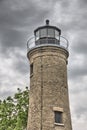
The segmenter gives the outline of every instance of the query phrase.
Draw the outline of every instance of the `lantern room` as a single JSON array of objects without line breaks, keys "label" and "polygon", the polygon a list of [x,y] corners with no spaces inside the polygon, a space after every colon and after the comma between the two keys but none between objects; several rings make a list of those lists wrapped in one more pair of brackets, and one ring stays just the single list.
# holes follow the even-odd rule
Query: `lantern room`
[{"label": "lantern room", "polygon": [[49,20],[46,20],[46,25],[44,26],[39,27],[35,30],[34,31],[35,39],[35,43],[36,45],[45,44],[60,44],[60,40],[61,30],[55,26],[50,26],[49,24]]}]

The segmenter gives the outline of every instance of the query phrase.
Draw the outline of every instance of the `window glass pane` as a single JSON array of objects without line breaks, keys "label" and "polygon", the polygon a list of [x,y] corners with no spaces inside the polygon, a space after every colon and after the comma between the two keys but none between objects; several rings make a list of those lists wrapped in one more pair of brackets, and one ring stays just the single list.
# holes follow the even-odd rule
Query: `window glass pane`
[{"label": "window glass pane", "polygon": [[54,29],[49,29],[48,27],[48,37],[54,37]]},{"label": "window glass pane", "polygon": [[33,62],[30,66],[30,76],[33,72]]},{"label": "window glass pane", "polygon": [[62,112],[55,111],[55,123],[62,123]]},{"label": "window glass pane", "polygon": [[46,37],[47,35],[47,29],[41,29],[40,32],[40,37]]},{"label": "window glass pane", "polygon": [[57,38],[59,38],[59,33],[56,29],[55,32],[55,38],[59,39]]}]

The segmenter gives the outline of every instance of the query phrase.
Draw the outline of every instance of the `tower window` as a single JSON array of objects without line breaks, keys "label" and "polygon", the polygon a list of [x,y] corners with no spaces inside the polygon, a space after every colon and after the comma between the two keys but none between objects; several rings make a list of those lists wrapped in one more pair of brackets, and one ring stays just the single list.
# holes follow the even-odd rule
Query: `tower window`
[{"label": "tower window", "polygon": [[55,111],[55,123],[62,123],[62,112],[58,111]]},{"label": "tower window", "polygon": [[30,75],[33,74],[33,62],[30,66]]}]

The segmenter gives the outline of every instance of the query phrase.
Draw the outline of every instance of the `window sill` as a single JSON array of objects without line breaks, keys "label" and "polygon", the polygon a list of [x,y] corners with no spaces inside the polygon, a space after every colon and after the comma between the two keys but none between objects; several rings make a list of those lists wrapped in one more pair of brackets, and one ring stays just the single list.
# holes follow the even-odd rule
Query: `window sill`
[{"label": "window sill", "polygon": [[64,126],[64,124],[62,123],[54,123],[55,125],[60,126]]}]

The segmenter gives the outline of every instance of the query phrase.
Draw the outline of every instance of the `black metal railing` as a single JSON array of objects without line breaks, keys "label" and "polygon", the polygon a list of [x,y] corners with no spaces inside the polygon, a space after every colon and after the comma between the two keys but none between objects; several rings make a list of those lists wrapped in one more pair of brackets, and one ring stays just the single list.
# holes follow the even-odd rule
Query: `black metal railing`
[{"label": "black metal railing", "polygon": [[68,40],[64,37],[62,36],[61,35],[59,39],[50,37],[44,37],[37,40],[36,41],[34,37],[31,37],[27,42],[27,51],[28,51],[36,47],[41,46],[48,45],[52,45],[64,48],[64,49],[68,50],[68,46],[69,46]]}]

